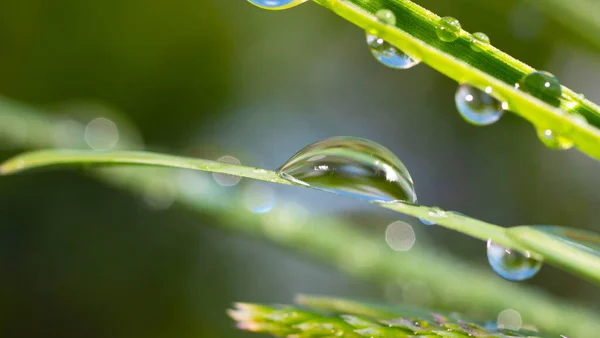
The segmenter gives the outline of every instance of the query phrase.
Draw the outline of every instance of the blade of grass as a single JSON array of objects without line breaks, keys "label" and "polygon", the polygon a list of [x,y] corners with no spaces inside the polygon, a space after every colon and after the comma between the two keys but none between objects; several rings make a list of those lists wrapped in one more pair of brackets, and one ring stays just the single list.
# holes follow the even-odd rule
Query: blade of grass
[{"label": "blade of grass", "polygon": [[[524,76],[536,70],[492,46],[484,51],[477,52],[472,49],[471,34],[464,30],[455,42],[443,42],[435,35],[440,17],[428,10],[408,0],[313,0],[317,3],[329,9],[350,22],[365,30],[377,32],[379,36],[408,54],[416,57],[438,71],[461,83],[468,83],[482,89],[490,86],[497,97],[508,103],[510,109],[541,129],[549,129],[573,141],[576,147],[593,158],[600,159],[600,108],[580,95],[563,86],[563,92],[558,109],[515,87]],[[396,26],[387,25],[377,20],[375,13],[384,8],[392,11],[396,16]],[[577,115],[585,117],[589,123],[583,122]]]},{"label": "blade of grass", "polygon": [[[233,164],[200,159],[145,152],[119,151],[103,152],[76,150],[42,150],[19,155],[4,162],[0,167],[0,174],[6,175],[29,169],[60,165],[100,165],[133,164],[157,166],[190,169],[234,175],[288,185],[292,183],[279,177],[276,172]],[[485,241],[490,240],[505,247],[523,251],[530,251],[532,257],[540,260],[546,257],[540,250],[533,250],[532,245],[526,245],[521,241],[517,241],[509,236],[510,228],[506,228],[480,221],[461,214],[449,212],[441,212],[434,208],[424,206],[398,202],[392,203],[376,203],[382,207],[415,217],[419,217],[445,227]],[[589,280],[600,284],[600,269],[586,269],[576,264],[571,265],[569,259],[552,259],[550,263]],[[560,247],[553,247],[553,256],[561,256],[563,252]],[[570,251],[565,251],[563,255],[570,255]],[[295,185],[300,187],[304,185]]]},{"label": "blade of grass", "polygon": [[[222,227],[227,230],[265,240],[314,258],[360,279],[372,282],[382,287],[401,290],[409,285],[418,285],[424,296],[419,302],[411,303],[448,312],[457,311],[474,317],[493,318],[507,308],[519,311],[524,322],[557,335],[562,334],[584,338],[588,332],[600,332],[597,312],[549,296],[531,287],[504,281],[492,273],[489,268],[482,268],[455,258],[438,248],[427,246],[421,240],[407,253],[398,253],[391,250],[380,235],[362,231],[346,221],[326,216],[308,213],[295,203],[279,198],[276,207],[268,214],[255,214],[247,209],[240,194],[228,194],[209,177],[197,172],[143,166],[121,166],[84,171],[100,181],[144,199],[152,192],[151,196],[162,198],[169,195],[177,205],[199,215],[209,215],[219,221],[208,224]],[[0,138],[5,146],[38,148],[64,146],[68,144],[81,145],[84,125],[80,126],[81,130],[66,134],[58,140],[54,137],[63,119],[53,117],[34,108],[0,98]],[[16,126],[22,126],[27,133],[16,132]],[[139,147],[139,145],[123,144],[123,147]]]}]

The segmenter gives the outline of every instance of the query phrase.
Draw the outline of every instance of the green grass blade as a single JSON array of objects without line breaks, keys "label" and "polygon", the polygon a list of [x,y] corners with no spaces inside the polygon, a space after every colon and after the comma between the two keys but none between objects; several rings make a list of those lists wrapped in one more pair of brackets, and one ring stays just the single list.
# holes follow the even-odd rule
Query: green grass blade
[{"label": "green grass blade", "polygon": [[[249,331],[269,334],[281,337],[394,337],[402,338],[419,337],[452,337],[457,338],[480,337],[485,338],[508,337],[548,337],[534,332],[524,331],[520,332],[502,329],[487,329],[476,323],[463,320],[452,320],[447,317],[430,313],[426,318],[401,311],[386,315],[382,317],[378,316],[378,310],[371,311],[365,310],[372,306],[363,304],[357,313],[354,308],[328,315],[317,312],[302,310],[289,306],[277,307],[255,304],[237,303],[234,308],[228,311],[229,316],[236,321],[239,328]],[[327,302],[338,303],[354,303],[343,299],[328,298],[318,300],[321,304],[317,310],[334,306],[324,306]],[[365,312],[372,314],[365,316]]]},{"label": "green grass blade", "polygon": [[560,267],[564,267],[568,266],[568,270],[574,273],[582,276],[586,276],[590,279],[598,281],[598,275],[600,271],[600,252],[598,248],[600,244],[600,235],[591,232],[570,228],[563,227],[541,226],[521,226],[508,229],[508,235],[525,247],[542,255],[546,261]]},{"label": "green grass blade", "polygon": [[[408,54],[420,58],[423,62],[460,83],[468,83],[482,89],[490,85],[497,97],[508,103],[510,109],[529,121],[539,129],[550,129],[573,141],[577,148],[592,157],[600,160],[600,108],[564,86],[559,108],[554,107],[516,88],[515,84],[520,82],[524,75],[531,73],[535,69],[491,46],[486,51],[476,52],[471,49],[471,34],[464,30],[455,42],[443,42],[435,35],[439,16],[408,0],[314,0],[318,3],[326,7],[364,30],[376,31],[379,36]],[[396,16],[396,26],[386,25],[377,20],[374,13],[383,8],[393,11]],[[580,115],[586,118],[589,123],[582,122]],[[453,102],[449,96],[448,103]]]},{"label": "green grass blade", "polygon": [[[0,166],[0,174],[11,174],[25,170],[44,167],[62,165],[106,165],[127,164],[146,165],[190,169],[235,175],[250,178],[289,185],[289,181],[280,178],[276,172],[233,164],[200,159],[137,151],[120,151],[102,152],[78,150],[47,150],[25,153],[8,160]],[[522,251],[529,250],[533,258],[542,259],[546,257],[543,250],[533,250],[531,242],[524,246],[522,240],[515,240],[514,236],[509,235],[510,228],[505,228],[468,217],[457,213],[441,211],[437,209],[424,206],[401,203],[376,203],[382,207],[437,223],[439,225],[485,241],[490,239],[497,244]],[[600,269],[583,269],[577,264],[572,265],[566,257],[562,259],[550,259],[549,262],[577,275],[600,284]],[[551,252],[554,256],[569,255],[570,251],[563,251],[560,247]]]},{"label": "green grass blade", "polygon": [[[335,268],[358,279],[372,283],[380,287],[399,291],[410,285],[418,285],[426,297],[411,303],[447,311],[458,311],[472,316],[493,318],[507,308],[519,311],[524,321],[557,336],[563,334],[573,337],[584,337],[590,332],[600,332],[597,313],[583,307],[548,295],[528,285],[507,282],[494,275],[488,267],[467,263],[421,241],[408,253],[400,254],[391,250],[379,233],[364,231],[354,223],[334,217],[307,212],[296,203],[279,198],[276,207],[267,214],[257,215],[246,208],[242,194],[227,194],[208,177],[200,173],[145,166],[120,166],[107,168],[91,168],[84,173],[111,187],[145,199],[149,196],[156,198],[172,197],[176,206],[182,207],[193,215],[209,215],[220,221],[206,224],[267,241],[317,260],[327,268]],[[80,129],[56,139],[57,128],[63,120],[35,108],[0,98],[0,135],[3,145],[16,148],[82,147],[83,124]],[[14,131],[16,126],[22,126],[29,132],[25,135]],[[120,145],[124,148],[141,147],[128,142]],[[190,188],[190,181],[203,189]]]}]

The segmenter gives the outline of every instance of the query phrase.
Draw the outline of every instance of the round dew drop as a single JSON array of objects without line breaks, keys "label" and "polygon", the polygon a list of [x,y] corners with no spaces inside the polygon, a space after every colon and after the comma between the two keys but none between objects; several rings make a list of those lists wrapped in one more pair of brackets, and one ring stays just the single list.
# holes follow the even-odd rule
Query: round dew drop
[{"label": "round dew drop", "polygon": [[281,10],[291,8],[301,4],[308,0],[247,0],[251,3],[256,6],[264,9],[275,10]]},{"label": "round dew drop", "polygon": [[490,125],[499,120],[505,112],[505,104],[491,96],[492,88],[488,86],[485,91],[480,90],[477,88],[467,84],[464,84],[459,86],[455,96],[455,102],[460,115],[469,123],[480,126]]},{"label": "round dew drop", "polygon": [[[375,34],[368,32],[366,34],[366,40],[370,50],[374,57],[381,63],[391,68],[398,69],[408,69],[420,63],[418,59],[410,56],[405,53]],[[396,18],[392,11],[383,8],[376,13],[378,20],[387,25],[396,25]]]},{"label": "round dew drop", "polygon": [[562,136],[556,132],[552,130],[548,129],[538,129],[537,133],[540,140],[545,146],[551,149],[560,150],[566,150],[572,148],[574,144],[572,140]]},{"label": "round dew drop", "polygon": [[512,249],[505,248],[488,240],[487,245],[487,256],[491,267],[497,274],[506,279],[512,281],[522,281],[533,277],[541,269],[542,263],[532,258],[529,252],[520,253]]},{"label": "round dew drop", "polygon": [[560,83],[556,77],[550,73],[543,71],[536,71],[524,76],[520,84],[519,88],[537,98],[553,106],[560,106],[560,98],[562,94],[562,88]]},{"label": "round dew drop", "polygon": [[372,54],[380,63],[391,68],[398,69],[409,69],[420,63],[421,61],[408,55],[394,46],[375,35],[367,33],[366,37],[367,43]]},{"label": "round dew drop", "polygon": [[471,47],[473,51],[479,52],[483,51],[489,48],[490,44],[490,40],[488,36],[485,34],[481,32],[475,32],[477,33],[473,33],[470,39],[471,43],[472,43]]},{"label": "round dew drop", "polygon": [[458,39],[461,33],[461,27],[460,22],[456,19],[452,17],[447,16],[440,19],[436,31],[436,33],[439,39],[445,42],[452,42]]},{"label": "round dew drop", "polygon": [[302,185],[321,190],[375,202],[389,202],[400,201],[415,203],[417,199],[412,178],[404,165],[391,151],[379,144],[365,139],[352,137],[332,137],[309,145],[302,149],[279,168],[278,173],[285,179],[293,183]]}]

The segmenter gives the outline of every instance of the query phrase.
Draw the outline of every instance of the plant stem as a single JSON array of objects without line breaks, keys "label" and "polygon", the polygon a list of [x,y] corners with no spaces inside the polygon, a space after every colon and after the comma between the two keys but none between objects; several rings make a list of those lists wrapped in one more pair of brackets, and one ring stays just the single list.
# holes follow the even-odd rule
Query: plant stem
[{"label": "plant stem", "polygon": [[[509,109],[528,120],[538,129],[549,129],[573,141],[577,148],[592,157],[600,160],[600,107],[563,86],[559,109],[515,87],[525,76],[535,70],[531,67],[492,46],[483,51],[472,50],[471,34],[462,29],[459,38],[453,42],[443,42],[435,35],[440,17],[428,10],[408,0],[313,0],[319,4],[328,8],[350,22],[365,30],[373,32],[409,55],[414,56],[438,71],[461,83],[468,83],[481,89],[491,86],[494,96],[508,103]],[[381,9],[390,9],[396,16],[396,26],[386,25],[376,18],[375,13]],[[582,121],[580,115],[586,118],[588,122]]]},{"label": "plant stem", "polygon": [[[218,221],[210,223],[232,231],[268,241],[317,259],[360,279],[369,281],[387,289],[400,291],[409,286],[417,286],[422,290],[424,299],[416,304],[448,312],[455,311],[479,318],[493,319],[502,311],[509,308],[519,311],[524,321],[550,333],[584,337],[591,332],[600,332],[600,325],[595,312],[550,296],[525,285],[506,282],[493,274],[490,270],[455,258],[452,255],[421,243],[406,253],[393,252],[387,245],[381,235],[363,231],[345,221],[322,215],[307,213],[295,203],[279,199],[275,208],[267,214],[255,214],[248,210],[239,194],[226,194],[210,178],[195,172],[192,181],[182,179],[182,172],[166,168],[121,166],[108,168],[101,168],[87,171],[92,176],[109,185],[137,196],[147,196],[149,189],[158,197],[171,195],[177,204],[198,215],[208,214]],[[0,136],[3,145],[26,146],[31,148],[64,146],[69,143],[76,145],[82,142],[78,135],[83,135],[83,130],[65,135],[70,138],[58,141],[53,137],[61,120],[34,108],[0,98]],[[17,125],[23,125],[28,132],[24,134],[14,132]],[[139,145],[118,144],[122,147],[139,147]]]}]

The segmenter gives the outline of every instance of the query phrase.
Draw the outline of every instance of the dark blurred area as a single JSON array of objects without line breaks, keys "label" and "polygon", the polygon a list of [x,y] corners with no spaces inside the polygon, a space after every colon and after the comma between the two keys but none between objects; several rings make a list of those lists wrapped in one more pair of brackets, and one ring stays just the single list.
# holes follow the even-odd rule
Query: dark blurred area
[{"label": "dark blurred area", "polygon": [[[261,10],[243,0],[105,1],[68,0],[0,2],[0,94],[41,108],[58,117],[70,102],[91,101],[109,108],[125,122],[137,127],[148,149],[216,159],[224,155],[235,156],[245,164],[274,170],[303,145],[331,136],[344,135],[364,137],[385,145],[402,159],[415,180],[420,203],[438,206],[501,225],[554,224],[600,230],[596,206],[600,204],[600,165],[577,151],[553,152],[538,142],[532,125],[509,113],[497,124],[486,128],[467,125],[456,112],[453,97],[457,84],[424,65],[403,71],[389,70],[372,59],[362,31],[312,2],[280,13]],[[0,300],[3,304],[0,328],[2,337],[242,337],[224,312],[235,301],[289,303],[296,293],[304,292],[393,301],[385,291],[352,279],[327,266],[264,242],[218,228],[219,218],[194,213],[163,201],[141,199],[70,170],[29,173],[0,180]],[[597,47],[524,1],[447,1],[421,0],[420,4],[441,15],[457,16],[466,30],[487,32],[495,46],[535,67],[549,70],[592,101],[600,102],[600,89],[595,85],[600,69]],[[336,214],[353,219],[359,226],[382,228],[399,216],[346,198],[293,188],[269,186],[276,198],[295,201],[311,213]],[[546,265],[531,283],[555,295],[596,307],[600,297],[596,287]],[[418,233],[426,243],[445,249],[475,265],[486,266],[485,247],[480,241],[434,226]],[[2,160],[23,149],[7,146],[2,153]]]}]

